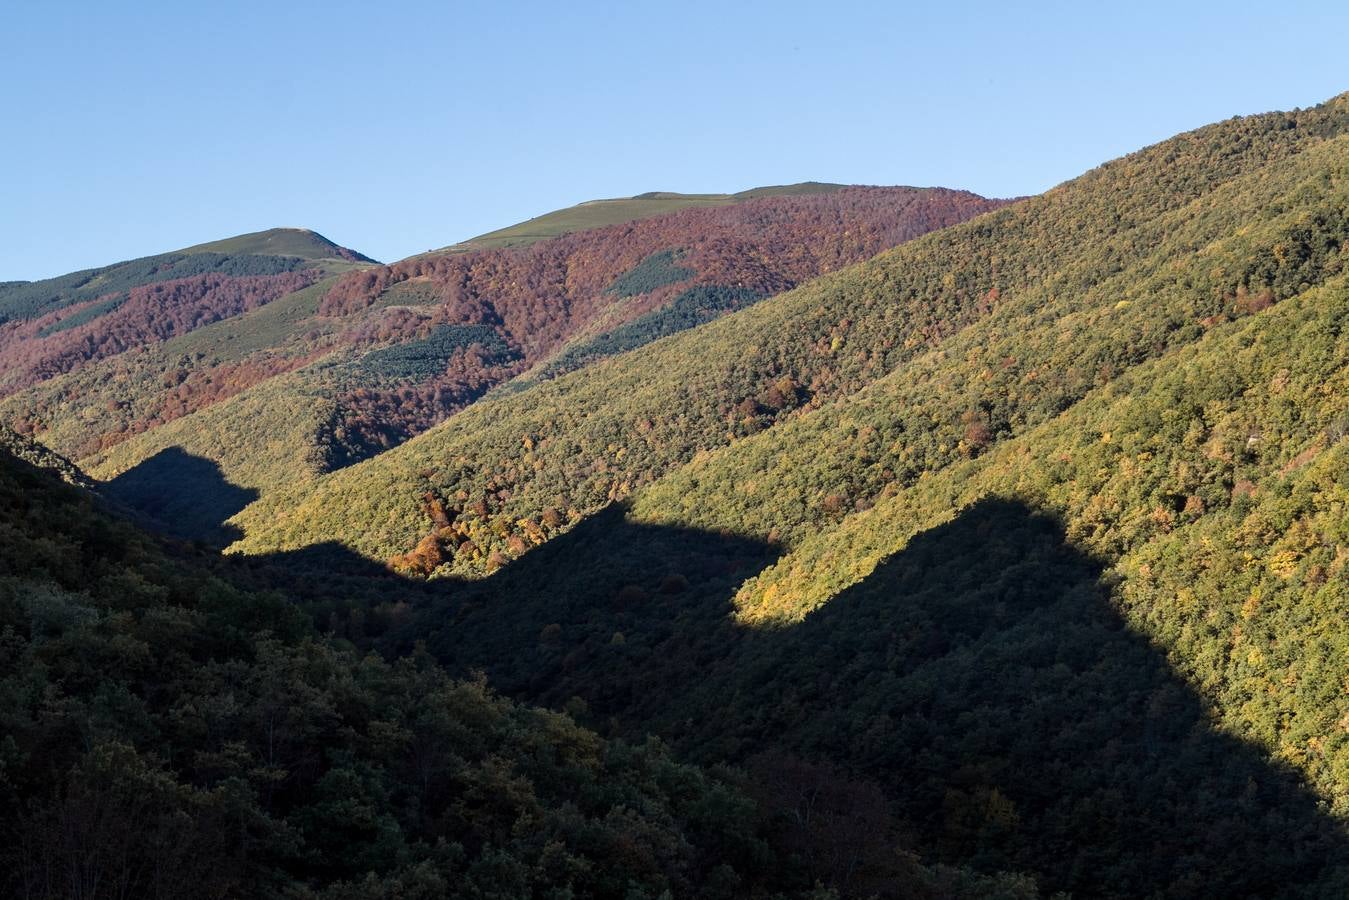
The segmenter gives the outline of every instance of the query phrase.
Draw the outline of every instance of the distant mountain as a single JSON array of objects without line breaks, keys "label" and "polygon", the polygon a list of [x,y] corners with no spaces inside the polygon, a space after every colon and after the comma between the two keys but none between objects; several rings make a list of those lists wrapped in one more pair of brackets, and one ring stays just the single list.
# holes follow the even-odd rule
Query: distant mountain
[{"label": "distant mountain", "polygon": [[11,282],[0,286],[0,397],[78,370],[92,362],[141,349],[214,322],[239,315],[333,275],[370,262],[367,258],[332,243],[312,232],[298,229],[275,229],[35,282]]},{"label": "distant mountain", "polygon": [[246,234],[193,246],[177,252],[184,254],[219,253],[234,255],[246,254],[261,255],[292,256],[310,260],[342,260],[372,263],[377,262],[357,252],[338,245],[313,230],[299,228],[275,228],[269,230]]},{"label": "distant mountain", "polygon": [[293,262],[284,263],[280,260],[303,260],[315,262],[374,262],[358,253],[339,246],[314,232],[303,229],[283,228],[242,235],[175,251],[81,271],[45,280],[0,282],[0,323],[38,318],[78,303],[95,300],[117,292],[157,282],[210,273],[232,275],[273,274],[302,267]]}]

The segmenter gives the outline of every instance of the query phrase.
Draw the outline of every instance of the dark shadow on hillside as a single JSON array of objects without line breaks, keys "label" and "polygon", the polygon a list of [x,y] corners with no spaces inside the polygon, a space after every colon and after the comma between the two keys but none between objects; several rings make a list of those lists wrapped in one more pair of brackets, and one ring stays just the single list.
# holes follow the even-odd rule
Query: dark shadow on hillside
[{"label": "dark shadow on hillside", "polygon": [[632,722],[647,721],[668,705],[668,693],[693,666],[711,658],[736,637],[737,628],[726,614],[739,583],[773,562],[780,553],[775,546],[740,536],[631,522],[622,507],[615,504],[530,552],[483,581],[455,582],[441,588],[441,598],[389,634],[385,645],[394,652],[406,652],[420,638],[454,671],[484,670],[501,691],[559,707],[578,695],[586,701],[589,721],[600,724],[613,717]]},{"label": "dark shadow on hillside", "polygon": [[[743,537],[632,522],[618,506],[592,517],[481,581],[409,582],[335,544],[267,557],[221,559],[222,573],[286,591],[336,637],[395,655],[423,642],[456,675],[482,669],[495,687],[518,698],[569,709],[600,731],[635,739],[660,733],[691,760],[773,767],[755,778],[781,791],[784,771],[813,771],[783,760],[818,760],[881,787],[921,856],[996,871],[1032,872],[1044,889],[1086,897],[1214,897],[1349,896],[1346,837],[1298,777],[1252,744],[1215,732],[1209,710],[1158,649],[1129,629],[1114,607],[1100,563],[1068,543],[1059,522],[1013,501],[986,500],[917,537],[868,576],[795,626],[753,630],[734,623],[731,600],[742,581],[776,559],[777,548]],[[224,481],[214,464],[171,449],[107,486],[110,492],[182,528],[215,529],[252,495]]]},{"label": "dark shadow on hillside", "polygon": [[[1034,871],[1045,888],[1082,896],[1267,897],[1321,893],[1332,864],[1345,865],[1345,836],[1296,776],[1253,745],[1215,732],[1206,705],[1151,643],[1128,628],[1112,603],[1100,563],[1069,544],[1058,521],[1009,500],[986,500],[964,511],[953,522],[921,534],[864,580],[791,629],[752,635],[725,669],[700,682],[702,704],[737,696],[729,716],[744,741],[782,744],[806,755],[844,761],[881,782],[902,807],[928,853],[993,869]],[[727,729],[706,723],[685,744],[725,742]]]},{"label": "dark shadow on hillside", "polygon": [[537,549],[481,583],[432,583],[433,592],[387,622],[384,649],[402,653],[420,639],[455,672],[483,669],[496,687],[520,698],[571,709],[600,730],[636,738],[651,731],[663,735],[692,760],[749,762],[768,751],[830,762],[880,785],[907,824],[920,855],[997,871],[1030,871],[1045,889],[1086,897],[1215,897],[1344,896],[1345,837],[1298,778],[1256,747],[1214,731],[1206,705],[1148,641],[1129,630],[1113,606],[1100,564],[1068,543],[1058,522],[1014,502],[989,499],[929,531],[797,626],[765,630],[739,628],[728,615],[737,584],[774,559],[775,549],[740,538],[634,524],[613,508]]},{"label": "dark shadow on hillside", "polygon": [[568,710],[605,733],[636,739],[659,733],[691,761],[746,764],[759,782],[782,786],[782,771],[818,772],[782,760],[816,760],[881,787],[920,857],[998,871],[1031,872],[1045,889],[1085,897],[1214,897],[1349,896],[1346,837],[1298,777],[1256,746],[1214,731],[1206,704],[1147,640],[1130,630],[1115,608],[1099,562],[1069,544],[1058,521],[1015,502],[986,499],[924,534],[798,625],[769,629],[741,628],[730,615],[737,586],[777,558],[777,548],[740,537],[636,523],[614,506],[530,552],[483,581],[409,582],[335,545],[230,564],[297,597],[336,636],[398,656],[422,642],[456,675],[482,670],[497,689],[518,698]]},{"label": "dark shadow on hillside", "polygon": [[180,539],[201,541],[217,547],[223,547],[242,537],[242,532],[226,521],[259,497],[257,491],[235,485],[226,480],[218,464],[211,460],[192,455],[177,446],[163,450],[101,486],[102,493],[114,502],[130,509],[151,529]]},{"label": "dark shadow on hillside", "polygon": [[358,555],[339,543],[329,542],[289,552],[258,556],[230,555],[220,558],[220,574],[252,590],[277,590],[311,616],[315,626],[322,632],[369,650],[375,637],[391,629],[414,609],[430,609],[444,594],[444,584],[403,578],[391,572],[387,566]]}]

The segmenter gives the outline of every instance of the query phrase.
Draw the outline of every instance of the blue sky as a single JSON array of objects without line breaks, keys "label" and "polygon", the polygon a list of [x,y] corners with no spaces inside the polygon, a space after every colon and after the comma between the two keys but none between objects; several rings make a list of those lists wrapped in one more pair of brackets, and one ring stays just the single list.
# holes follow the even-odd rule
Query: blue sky
[{"label": "blue sky", "polygon": [[803,180],[952,186],[1002,196],[1039,192],[1104,161],[1186,129],[1238,114],[1312,105],[1349,88],[1349,8],[1341,3],[934,3],[582,2],[189,4],[146,1],[135,4],[19,2],[3,12],[0,106],[7,132],[0,153],[0,279],[37,278],[277,225],[306,226],[379,259],[394,260],[586,199],[660,190],[723,191]]}]

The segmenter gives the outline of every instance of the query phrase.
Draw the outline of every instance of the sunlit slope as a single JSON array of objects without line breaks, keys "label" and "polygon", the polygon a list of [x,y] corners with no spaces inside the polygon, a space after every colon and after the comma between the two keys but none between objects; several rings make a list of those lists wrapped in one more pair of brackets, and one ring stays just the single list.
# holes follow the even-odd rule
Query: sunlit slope
[{"label": "sunlit slope", "polygon": [[[1337,275],[1345,265],[1340,248],[1349,236],[1349,136],[1322,142],[1294,159],[1235,179],[1201,199],[1150,222],[1152,251],[1137,264],[1113,272],[1078,292],[1039,289],[1021,301],[1003,302],[984,319],[851,398],[709,455],[669,477],[642,496],[639,505],[688,524],[764,534],[789,544],[919,479],[1052,418],[1089,391],[1127,375],[1132,365],[1203,337]],[[1086,280],[1087,274],[1065,267],[1060,278]]]},{"label": "sunlit slope", "polygon": [[[254,553],[336,539],[377,560],[405,553],[435,528],[427,497],[456,512],[453,533],[436,536],[418,564],[467,573],[490,569],[613,499],[629,497],[704,452],[726,447],[726,471],[772,464],[737,460],[743,438],[770,429],[745,445],[770,458],[807,459],[799,482],[733,477],[672,515],[695,524],[741,504],[735,491],[762,492],[765,506],[795,507],[774,535],[770,517],[746,511],[747,524],[780,540],[799,536],[818,518],[838,520],[922,475],[959,461],[1062,410],[1130,366],[1200,339],[1208,327],[1254,312],[1334,273],[1343,226],[1342,166],[1349,105],[1343,96],[1314,109],[1237,119],[1200,129],[1108,164],[1045,195],[928,236],[725,319],[517,395],[490,398],[400,449],[244,511],[237,520],[247,534],[237,548]],[[893,373],[883,420],[854,442],[830,423],[847,423],[848,397]],[[817,415],[824,425],[806,441],[777,431],[786,420],[806,430]],[[687,483],[671,495],[699,497]]]},{"label": "sunlit slope", "polygon": [[281,471],[290,483],[305,482],[327,470],[323,447],[316,439],[332,416],[335,404],[321,383],[296,372],[276,376],[241,394],[217,404],[203,412],[176,419],[84,461],[90,475],[103,481],[116,477],[164,451],[177,450],[221,465],[226,479],[233,484],[255,490],[261,485],[272,483]]},{"label": "sunlit slope", "polygon": [[[1263,758],[1272,773],[1292,772],[1340,832],[1349,814],[1349,738],[1345,732],[1349,595],[1349,282],[1343,274],[1098,387],[1061,416],[878,500],[873,507],[808,533],[785,557],[742,586],[730,606],[736,623],[759,634],[781,636],[705,650],[684,677],[666,670],[664,680],[689,686],[650,726],[680,736],[684,746],[752,749],[764,740],[847,762],[884,781],[917,820],[922,845],[939,849],[953,822],[951,796],[1006,796],[1019,828],[983,831],[964,851],[1041,874],[1044,887],[1096,894],[1174,823],[1164,814],[1145,813],[1116,833],[1106,812],[1129,802],[1090,786],[1097,752],[1113,786],[1136,776],[1149,810],[1190,806],[1203,834],[1240,832],[1219,802],[1223,767],[1202,744],[1210,732],[1235,741],[1243,759]],[[1055,599],[1071,573],[1041,564],[1044,538],[1005,515],[973,526],[990,506],[1034,510],[1100,573]],[[1295,861],[1306,839],[1292,819],[1270,831],[1288,876],[1343,883],[1314,859]],[[1144,642],[1179,683],[1152,685],[1122,658],[1123,641]],[[1203,852],[1211,879],[1267,878],[1212,849]],[[1118,867],[1113,875],[1074,866],[1098,840]],[[1163,738],[1186,695],[1196,696],[1197,723]],[[675,650],[632,636],[626,640],[634,659],[672,657]],[[1288,882],[1263,884],[1262,895],[1319,896],[1317,889]],[[1244,789],[1268,803],[1277,776],[1255,771]],[[1087,831],[1072,828],[1069,807],[1100,810]],[[1171,748],[1142,764],[1133,741]],[[1291,812],[1292,803],[1263,810],[1260,829]],[[966,553],[970,580],[940,567]],[[651,528],[659,517],[641,501],[633,520]],[[555,688],[588,697],[583,674]],[[1058,789],[1048,798],[1039,789],[1052,772]],[[629,678],[633,697],[655,689]],[[1103,725],[1102,741],[1083,741]],[[982,558],[1002,561],[980,571]]]},{"label": "sunlit slope", "polygon": [[[523,250],[501,249],[435,256],[357,272],[324,287],[317,308],[312,302],[319,285],[280,301],[284,315],[261,310],[237,319],[238,327],[210,327],[204,340],[168,342],[161,353],[94,370],[95,377],[55,385],[59,394],[34,392],[22,408],[51,441],[85,462],[90,470],[115,477],[170,448],[212,461],[237,485],[265,493],[379,453],[436,424],[533,366],[532,378],[550,378],[758,302],[800,283],[932,230],[1007,205],[962,191],[902,188],[847,188],[825,193],[754,198],[723,209],[693,210],[544,241]],[[252,441],[232,421],[245,407],[255,424]],[[529,384],[521,379],[507,388],[516,392]],[[317,469],[293,461],[319,461]]]},{"label": "sunlit slope", "polygon": [[0,282],[0,323],[35,319],[73,305],[94,300],[148,284],[211,273],[229,276],[267,275],[317,265],[330,271],[346,271],[352,262],[371,262],[367,258],[306,229],[273,229],[104,266],[37,281]]},{"label": "sunlit slope", "polygon": [[[766,751],[826,759],[883,786],[925,855],[1035,874],[1044,890],[1082,896],[1342,896],[1349,879],[1343,835],[1349,816],[1349,640],[1340,624],[1349,613],[1349,283],[1336,219],[1348,176],[1342,137],[1280,166],[1286,197],[1247,197],[1274,215],[1197,258],[1210,270],[1242,272],[1240,286],[1215,295],[1184,266],[1161,266],[1158,280],[1103,309],[1053,319],[1067,328],[1024,332],[1022,347],[999,347],[999,312],[861,393],[701,457],[615,507],[558,534],[545,516],[533,528],[549,541],[476,583],[432,582],[441,597],[391,629],[390,648],[422,642],[442,659],[527,698],[585,707],[619,733],[659,733],[692,758],[756,761]],[[1027,398],[1015,420],[977,419],[951,399]],[[998,376],[985,357],[954,352],[962,339],[1000,363],[1005,355],[1050,362]],[[1095,372],[1079,394],[1042,376],[1052,365]],[[1101,347],[1131,348],[1127,334],[1147,343],[1138,360],[1125,351],[1108,371],[1099,369]],[[1167,319],[1115,317],[1150,303],[1173,318]],[[1081,349],[1081,358],[1038,356],[1061,342]],[[426,516],[454,514],[427,500]]]},{"label": "sunlit slope", "polygon": [[[938,523],[983,495],[1013,496],[1063,517],[1069,538],[1116,565],[1128,598],[1177,591],[1188,611],[1293,589],[1339,595],[1337,602],[1349,602],[1348,481],[1349,425],[1349,278],[1339,275],[1244,321],[1224,325],[1190,345],[1130,370],[1091,392],[1072,408],[971,460],[960,462],[877,499],[875,505],[836,524],[824,525],[803,536],[779,562],[743,587],[736,602],[743,620],[766,623],[799,619],[866,574],[919,530]],[[655,522],[667,515],[668,489],[688,484],[685,472],[635,504],[635,518]],[[702,527],[734,527],[742,513],[729,511],[719,522],[709,515]]]}]

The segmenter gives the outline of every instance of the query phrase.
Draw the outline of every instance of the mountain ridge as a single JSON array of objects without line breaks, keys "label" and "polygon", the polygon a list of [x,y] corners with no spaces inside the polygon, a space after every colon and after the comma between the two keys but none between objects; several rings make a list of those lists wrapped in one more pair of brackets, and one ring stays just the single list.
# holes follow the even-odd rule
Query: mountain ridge
[{"label": "mountain ridge", "polygon": [[734,193],[693,193],[650,191],[628,197],[590,199],[473,237],[427,253],[459,252],[500,246],[523,247],[537,241],[578,231],[635,221],[685,208],[716,207],[764,197],[827,193],[851,186],[840,184],[808,181],[793,184],[758,187]]}]

